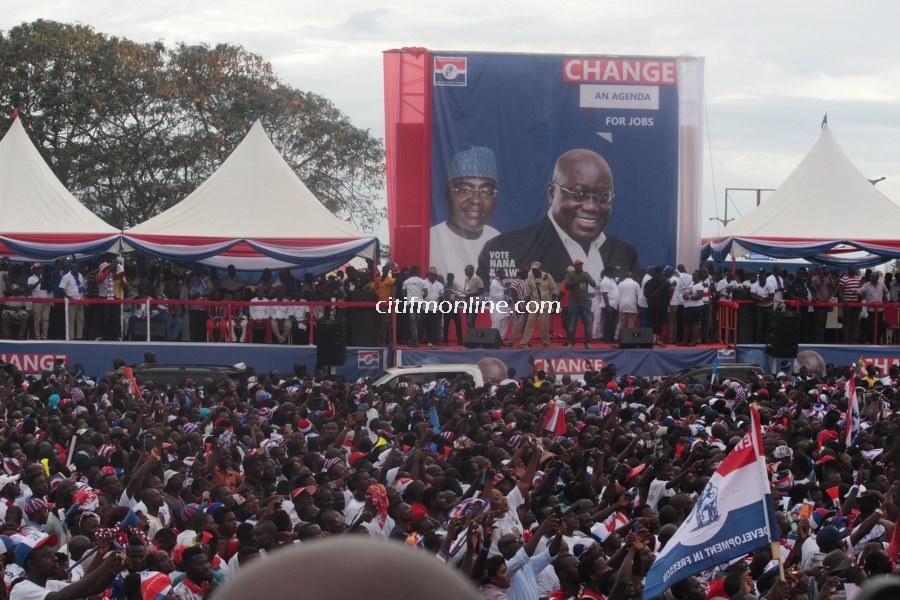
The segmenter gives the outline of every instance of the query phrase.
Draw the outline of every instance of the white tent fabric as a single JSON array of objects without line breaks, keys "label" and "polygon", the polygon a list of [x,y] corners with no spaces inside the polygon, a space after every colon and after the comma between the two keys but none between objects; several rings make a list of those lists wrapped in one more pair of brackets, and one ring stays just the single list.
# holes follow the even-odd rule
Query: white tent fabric
[{"label": "white tent fabric", "polygon": [[16,117],[0,143],[0,211],[4,216],[4,222],[0,229],[0,254],[15,260],[49,261],[61,256],[73,254],[77,257],[94,257],[113,250],[120,238],[120,231],[106,223],[78,201],[65,187],[54,174],[28,136],[20,119]]},{"label": "white tent fabric", "polygon": [[339,266],[354,256],[376,259],[378,250],[378,238],[364,233],[333,215],[310,191],[283,158],[271,142],[261,124],[257,120],[243,140],[213,175],[185,199],[166,211],[124,232],[125,239],[131,246],[154,255],[182,262],[195,262],[211,266],[222,267],[232,264],[241,271],[288,267],[323,271]]},{"label": "white tent fabric", "polygon": [[752,252],[778,258],[804,258],[834,264],[844,262],[825,252],[839,246],[848,247],[875,255],[880,259],[900,258],[900,207],[878,191],[842,151],[828,127],[824,127],[816,144],[791,174],[761,205],[742,218],[726,226],[721,237],[703,240],[714,254],[744,256]]}]

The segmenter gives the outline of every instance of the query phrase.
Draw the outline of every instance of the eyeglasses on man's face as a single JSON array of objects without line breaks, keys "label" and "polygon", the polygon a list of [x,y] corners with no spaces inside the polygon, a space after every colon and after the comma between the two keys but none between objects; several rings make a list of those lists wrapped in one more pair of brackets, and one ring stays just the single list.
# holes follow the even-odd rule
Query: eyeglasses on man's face
[{"label": "eyeglasses on man's face", "polygon": [[565,194],[579,202],[586,202],[589,200],[593,200],[602,205],[611,203],[615,195],[613,191],[609,189],[594,191],[579,187],[572,189],[566,187],[555,181],[553,183]]},{"label": "eyeglasses on man's face", "polygon": [[498,192],[496,188],[492,187],[481,187],[477,188],[472,186],[464,185],[459,185],[451,188],[451,192],[455,195],[461,197],[472,197],[476,195],[482,198],[495,198]]}]

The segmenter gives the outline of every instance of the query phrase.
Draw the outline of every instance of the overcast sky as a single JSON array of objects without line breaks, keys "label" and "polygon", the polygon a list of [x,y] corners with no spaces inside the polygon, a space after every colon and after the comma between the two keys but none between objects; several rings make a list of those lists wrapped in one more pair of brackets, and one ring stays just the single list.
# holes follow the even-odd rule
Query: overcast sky
[{"label": "overcast sky", "polygon": [[[728,2],[703,0],[673,1],[457,0],[453,2],[353,0],[322,2],[275,0],[237,1],[103,0],[32,0],[7,4],[0,16],[0,30],[40,18],[90,25],[97,31],[141,42],[235,43],[271,62],[283,83],[329,97],[358,126],[384,136],[382,50],[417,45],[436,50],[611,54],[688,55],[704,57],[707,122],[704,167],[704,235],[716,234],[716,223],[707,219],[722,215],[725,188],[775,188],[787,176],[816,141],[825,112],[833,135],[862,173],[870,178],[887,177],[877,188],[897,203],[900,197],[900,37],[896,33],[900,3],[890,0],[851,2],[831,0]],[[755,202],[751,194],[737,194],[728,216],[748,212]],[[859,218],[876,218],[860,208]]]}]

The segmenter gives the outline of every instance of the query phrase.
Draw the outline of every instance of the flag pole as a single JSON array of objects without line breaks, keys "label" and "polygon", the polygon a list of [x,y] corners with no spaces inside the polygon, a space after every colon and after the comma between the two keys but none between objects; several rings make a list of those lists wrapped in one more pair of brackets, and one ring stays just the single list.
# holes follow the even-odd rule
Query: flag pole
[{"label": "flag pole", "polygon": [[[785,581],[785,573],[781,550],[780,536],[776,539],[768,508],[764,506],[764,513],[766,525],[770,536],[770,548],[773,559],[778,560],[779,578]],[[767,481],[769,477],[765,471],[765,466],[760,463],[760,459],[763,455],[760,446],[758,437],[761,433],[758,410],[758,403],[752,403],[751,418],[752,433],[751,438],[754,449],[757,459],[757,464],[762,471]],[[767,495],[769,498],[769,502],[774,502],[770,489],[770,493],[764,496],[764,502]]]}]

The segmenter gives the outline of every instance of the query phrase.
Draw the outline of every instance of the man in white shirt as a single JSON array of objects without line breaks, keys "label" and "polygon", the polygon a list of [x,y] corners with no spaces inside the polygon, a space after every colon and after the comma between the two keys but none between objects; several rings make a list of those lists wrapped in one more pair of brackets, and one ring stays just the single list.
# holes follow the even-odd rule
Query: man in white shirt
[{"label": "man in white shirt", "polygon": [[[883,343],[886,324],[884,317],[885,306],[873,307],[866,306],[866,315],[863,321],[863,338],[874,344]],[[869,276],[868,280],[860,286],[859,293],[860,301],[867,304],[874,303],[883,303],[890,302],[890,291],[880,279],[880,273],[874,270]],[[875,320],[877,314],[877,332]]]},{"label": "man in white shirt", "polygon": [[640,291],[640,286],[632,277],[632,272],[626,272],[624,277],[617,287],[618,295],[618,314],[617,323],[614,336],[614,340],[619,340],[622,328],[633,328],[638,326],[638,302]]},{"label": "man in white shirt", "polygon": [[672,266],[666,266],[664,270],[664,275],[669,282],[673,291],[669,305],[669,309],[666,327],[665,343],[671,343],[676,342],[680,339],[677,335],[678,313],[679,308],[682,302],[680,290],[680,278]]},{"label": "man in white shirt", "polygon": [[604,269],[602,273],[601,279],[598,284],[598,290],[601,297],[600,304],[601,308],[603,341],[609,343],[615,342],[617,333],[616,328],[618,321],[617,311],[618,309],[618,288],[616,282],[612,277],[612,273],[611,269]]},{"label": "man in white shirt", "polygon": [[769,315],[773,310],[775,301],[774,296],[777,287],[777,283],[773,278],[773,276],[765,277],[765,271],[761,270],[760,274],[755,284],[751,284],[750,292],[752,297],[756,302],[754,324],[754,342],[761,343],[765,340],[766,327],[770,319]]},{"label": "man in white shirt", "polygon": [[449,213],[446,220],[430,228],[430,254],[435,267],[443,274],[453,273],[457,277],[461,275],[466,264],[475,264],[485,243],[499,234],[498,230],[487,224],[493,214],[498,191],[495,155],[489,148],[473,146],[454,155],[448,168],[448,182],[444,194]]},{"label": "man in white shirt", "polygon": [[[292,312],[291,308],[285,304],[277,304],[269,307],[270,311],[271,327],[272,333],[279,344],[286,343],[290,334],[292,326],[290,317]],[[284,303],[284,288],[279,286],[276,290],[276,301]]]},{"label": "man in white shirt", "polygon": [[716,287],[716,293],[719,298],[729,300],[732,298],[732,292],[738,284],[734,279],[734,274],[730,271],[726,271],[724,278],[717,282]]},{"label": "man in white shirt", "polygon": [[[466,301],[470,298],[480,298],[484,291],[484,284],[482,279],[475,272],[474,265],[470,264],[464,268],[465,280],[463,290]],[[474,311],[469,311],[466,316],[466,327],[474,327],[478,313]]]},{"label": "man in white shirt", "polygon": [[[249,340],[253,343],[253,330],[258,327],[263,328],[265,337],[264,338],[264,343],[271,343],[271,337],[272,335],[270,317],[270,307],[258,304],[255,306],[250,306],[248,310],[249,316],[246,329],[249,333]],[[257,295],[250,301],[253,303],[259,303],[268,302],[264,295],[264,290],[262,286],[258,286],[256,291]]]},{"label": "man in white shirt", "polygon": [[432,346],[437,345],[440,341],[441,314],[438,305],[444,294],[444,286],[437,278],[438,273],[437,268],[432,266],[429,269],[426,280],[423,285],[424,301],[427,303],[422,319],[425,330],[428,346]]},{"label": "man in white shirt", "polygon": [[89,571],[86,575],[76,582],[72,583],[55,579],[58,569],[57,560],[52,548],[56,542],[55,536],[39,535],[13,536],[17,543],[16,552],[16,564],[25,570],[25,579],[17,584],[10,593],[10,600],[42,600],[50,596],[59,600],[71,600],[95,595],[104,591],[124,567],[124,553],[116,552],[102,559],[98,558],[91,559],[101,561],[98,567]]},{"label": "man in white shirt", "polygon": [[403,282],[402,287],[406,295],[406,305],[405,309],[408,315],[408,345],[412,347],[419,347],[419,317],[420,303],[424,298],[424,286],[426,282],[420,277],[421,269],[417,264],[410,268],[410,276]]},{"label": "man in white shirt", "polygon": [[693,281],[691,274],[687,272],[684,264],[678,264],[675,273],[677,276],[677,283],[676,294],[679,298],[679,302],[677,312],[677,320],[678,334],[677,339],[679,342],[684,340],[684,315],[685,301],[684,303],[685,294],[690,294]]},{"label": "man in white shirt", "polygon": [[[31,276],[27,279],[27,288],[32,298],[49,298],[51,294],[49,277],[45,279],[43,273],[43,267],[38,263],[34,263],[32,266]],[[34,302],[32,311],[33,317],[35,339],[39,340],[48,338],[50,308],[51,309],[52,304],[48,302]]]},{"label": "man in white shirt", "polygon": [[[58,288],[63,292],[65,298],[72,300],[83,300],[85,292],[85,281],[83,276],[79,271],[79,265],[73,261],[70,265],[70,271],[61,278]],[[76,303],[70,303],[68,306],[68,325],[69,339],[83,339],[84,317],[84,304]]]},{"label": "man in white shirt", "polygon": [[648,304],[644,289],[646,284],[652,277],[651,273],[653,269],[652,265],[646,271],[640,281],[640,290],[638,300],[639,324],[640,327],[650,327],[648,309]]},{"label": "man in white shirt", "polygon": [[505,341],[510,318],[510,310],[507,304],[507,284],[504,282],[506,275],[504,268],[496,268],[490,284],[489,299],[493,304],[491,311],[491,323],[492,327],[499,330],[501,339]]}]

